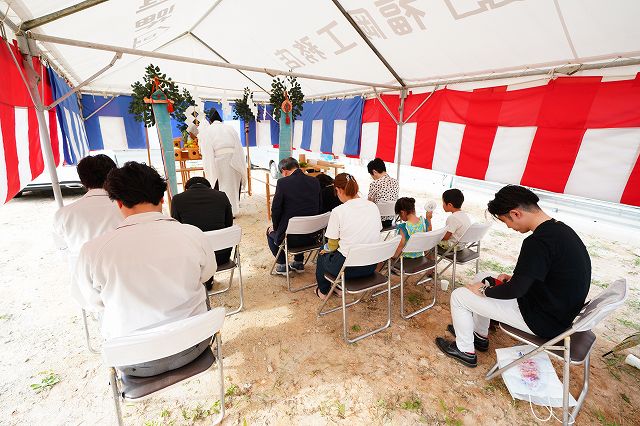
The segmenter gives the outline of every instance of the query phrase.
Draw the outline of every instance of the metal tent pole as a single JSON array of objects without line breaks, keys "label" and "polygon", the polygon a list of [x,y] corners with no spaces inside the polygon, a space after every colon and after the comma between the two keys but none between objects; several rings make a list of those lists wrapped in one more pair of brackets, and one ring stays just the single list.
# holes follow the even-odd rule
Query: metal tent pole
[{"label": "metal tent pole", "polygon": [[28,39],[23,36],[17,36],[18,41],[18,45],[23,56],[23,62],[27,71],[27,76],[26,80],[28,89],[34,102],[39,128],[41,148],[44,162],[49,174],[52,185],[55,200],[59,208],[64,206],[62,195],[51,145],[50,135],[45,116],[45,108],[37,86],[40,79],[39,75],[35,70],[33,66],[33,58]]},{"label": "metal tent pole", "polygon": [[397,153],[396,157],[397,161],[397,173],[396,177],[399,185],[400,177],[400,173],[402,157],[402,140],[404,120],[404,104],[407,93],[407,89],[402,89],[400,96],[401,96],[399,108],[399,119],[397,124],[398,126],[398,132]]},{"label": "metal tent pole", "polygon": [[83,41],[39,34],[29,32],[27,37],[38,41],[85,48],[104,51],[117,52],[139,56],[210,66],[246,71],[250,71],[273,75],[291,76],[303,79],[307,79],[349,84],[360,86],[376,87],[392,89],[400,89],[400,87],[391,84],[370,82],[322,76],[310,74],[267,68],[228,63],[163,53],[110,45]]}]

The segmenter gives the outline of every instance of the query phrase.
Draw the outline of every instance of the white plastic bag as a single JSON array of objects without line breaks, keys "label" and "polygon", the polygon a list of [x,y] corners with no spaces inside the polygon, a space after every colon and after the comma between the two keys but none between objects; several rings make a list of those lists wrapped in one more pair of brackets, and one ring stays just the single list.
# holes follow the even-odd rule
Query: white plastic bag
[{"label": "white plastic bag", "polygon": [[[563,388],[562,383],[559,379],[548,355],[542,352],[504,372],[502,377],[512,397],[539,405],[553,407],[563,407]],[[535,349],[532,345],[522,345],[508,348],[496,349],[499,368],[502,368],[510,363]],[[569,399],[569,406],[577,405],[575,400],[570,394]]]}]

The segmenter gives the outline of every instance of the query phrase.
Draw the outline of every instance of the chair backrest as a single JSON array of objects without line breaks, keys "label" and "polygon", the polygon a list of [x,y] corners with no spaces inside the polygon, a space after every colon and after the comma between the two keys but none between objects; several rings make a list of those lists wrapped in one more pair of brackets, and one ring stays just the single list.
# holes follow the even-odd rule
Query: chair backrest
[{"label": "chair backrest", "polygon": [[589,302],[583,310],[576,318],[572,327],[576,331],[587,331],[593,328],[613,311],[625,303],[628,293],[628,287],[625,279],[618,279],[596,297]]},{"label": "chair backrest", "polygon": [[289,219],[286,234],[289,235],[310,234],[321,230],[327,227],[331,212],[327,212],[322,214],[311,216],[299,216]]},{"label": "chair backrest", "polygon": [[463,243],[470,243],[480,241],[486,234],[492,225],[489,221],[485,223],[473,223],[467,230],[463,235],[458,242]]},{"label": "chair backrest", "polygon": [[155,360],[179,353],[212,336],[221,329],[225,318],[225,308],[219,307],[204,313],[191,317],[144,330],[138,331],[130,335],[116,338],[104,342],[102,349],[104,362],[110,367],[131,365]]},{"label": "chair backrest", "polygon": [[446,228],[441,228],[441,229],[425,232],[418,232],[411,235],[402,250],[405,253],[429,251],[439,243],[446,232]]},{"label": "chair backrest", "polygon": [[350,248],[344,264],[345,267],[360,266],[366,266],[375,264],[387,260],[393,256],[401,240],[401,236],[396,236],[390,240],[368,244],[358,244],[354,245]]},{"label": "chair backrest", "polygon": [[217,230],[204,232],[206,237],[214,251],[216,251],[228,248],[232,248],[236,246],[240,243],[242,231],[240,226],[236,225],[230,227]]},{"label": "chair backrest", "polygon": [[391,202],[383,201],[376,204],[380,212],[380,216],[383,217],[395,216],[395,202]]}]

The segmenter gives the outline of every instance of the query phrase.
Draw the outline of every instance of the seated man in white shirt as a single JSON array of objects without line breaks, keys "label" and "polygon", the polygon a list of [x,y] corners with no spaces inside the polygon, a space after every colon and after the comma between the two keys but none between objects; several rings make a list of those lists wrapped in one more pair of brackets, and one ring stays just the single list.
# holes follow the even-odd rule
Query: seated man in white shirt
[{"label": "seated man in white shirt", "polygon": [[59,209],[55,214],[53,224],[54,239],[59,249],[64,251],[67,256],[71,273],[73,273],[78,254],[83,244],[96,237],[114,229],[122,222],[123,218],[115,202],[109,199],[107,192],[103,189],[104,183],[109,172],[117,167],[114,161],[106,155],[101,154],[94,156],[87,156],[80,161],[77,166],[77,171],[81,182],[88,191],[81,199]]},{"label": "seated man in white shirt", "polygon": [[[180,223],[161,213],[166,182],[153,168],[136,162],[128,162],[122,168],[111,171],[104,186],[111,199],[115,200],[125,220],[116,229],[86,243],[81,249],[75,275],[82,297],[80,301],[85,309],[103,311],[102,335],[107,340],[197,315],[207,310],[205,287],[201,285],[216,272],[216,262],[211,248],[202,231],[194,226]],[[188,364],[204,351],[208,343],[208,339],[176,355],[142,364],[118,367],[126,374],[143,377],[156,375]]]}]

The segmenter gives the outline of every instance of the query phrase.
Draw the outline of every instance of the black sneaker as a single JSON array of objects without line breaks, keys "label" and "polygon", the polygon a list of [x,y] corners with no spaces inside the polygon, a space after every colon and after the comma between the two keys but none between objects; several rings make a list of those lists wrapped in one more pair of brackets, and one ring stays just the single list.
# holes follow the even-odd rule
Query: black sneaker
[{"label": "black sneaker", "polygon": [[435,339],[436,344],[441,351],[446,355],[457,360],[458,361],[468,367],[475,368],[477,365],[477,356],[473,354],[462,352],[457,348],[455,341],[451,342],[441,337]]},{"label": "black sneaker", "polygon": [[[485,352],[489,349],[489,340],[480,336],[476,333],[474,331],[474,346],[478,351]],[[456,335],[455,330],[452,324],[447,325],[447,331],[451,333],[455,338]]]}]

